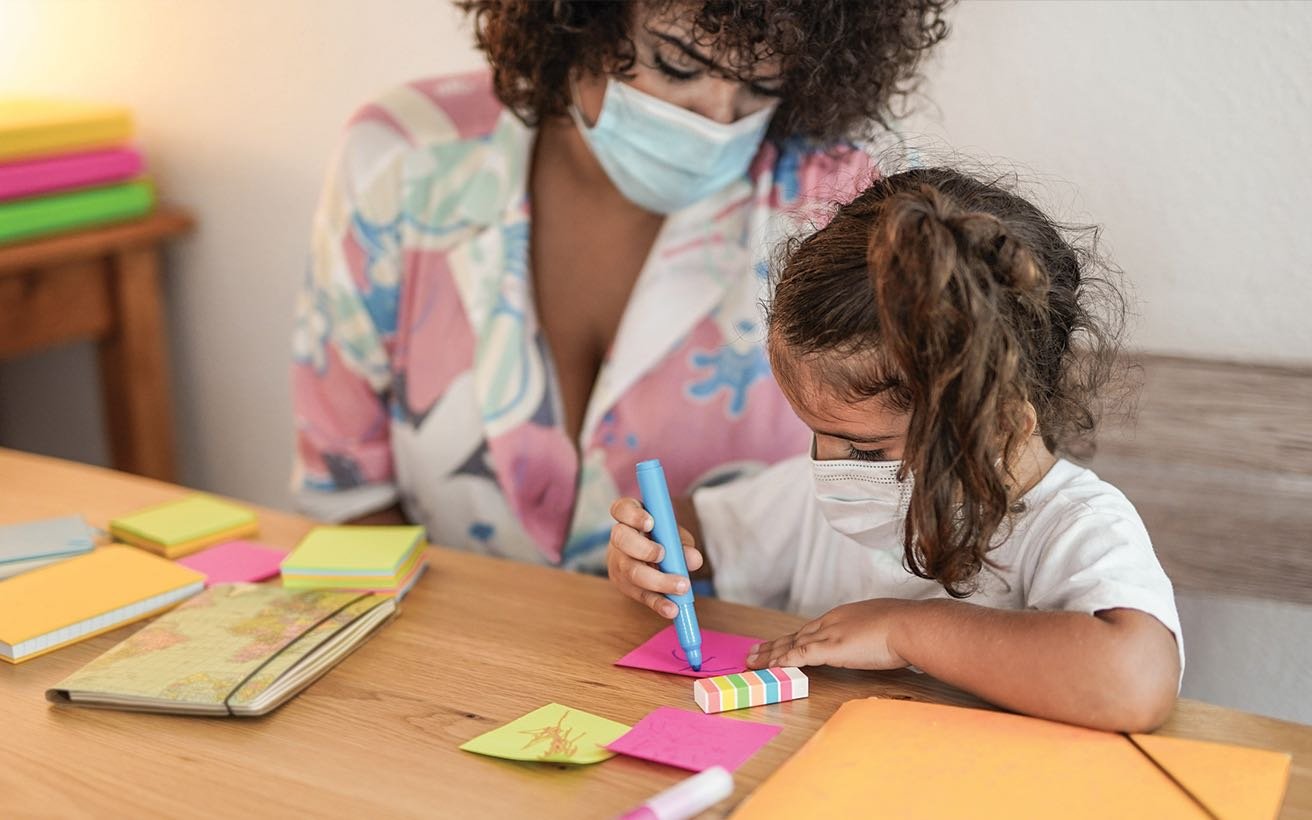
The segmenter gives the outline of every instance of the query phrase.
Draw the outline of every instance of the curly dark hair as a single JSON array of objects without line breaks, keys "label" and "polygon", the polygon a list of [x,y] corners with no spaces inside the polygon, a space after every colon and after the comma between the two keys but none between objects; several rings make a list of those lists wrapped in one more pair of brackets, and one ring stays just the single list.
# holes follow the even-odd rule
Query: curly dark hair
[{"label": "curly dark hair", "polygon": [[997,181],[983,181],[951,169],[925,168],[886,176],[839,210],[827,227],[786,247],[769,315],[770,357],[780,383],[797,392],[816,379],[840,396],[858,400],[876,396],[911,416],[901,464],[914,479],[904,543],[905,564],[916,575],[937,580],[954,596],[968,596],[1015,501],[1008,492],[1012,457],[1026,441],[1025,402],[1034,406],[1038,430],[1050,452],[1068,454],[1091,451],[1102,391],[1119,371],[1117,354],[1126,305],[1116,286],[1117,272],[1097,255],[1098,229],[1062,226]]},{"label": "curly dark hair", "polygon": [[[686,6],[684,21],[699,48],[714,44],[728,54],[752,55],[739,63],[777,57],[782,67],[781,103],[770,128],[773,140],[799,139],[819,145],[868,136],[876,125],[889,125],[893,104],[915,89],[921,59],[949,31],[942,14],[955,0],[640,0],[643,9],[655,12]],[[630,28],[634,0],[457,0],[456,5],[474,17],[476,42],[491,64],[496,92],[501,101],[530,126],[568,112],[570,71],[627,73],[637,59]],[[719,66],[729,77],[746,78],[750,64]]]}]

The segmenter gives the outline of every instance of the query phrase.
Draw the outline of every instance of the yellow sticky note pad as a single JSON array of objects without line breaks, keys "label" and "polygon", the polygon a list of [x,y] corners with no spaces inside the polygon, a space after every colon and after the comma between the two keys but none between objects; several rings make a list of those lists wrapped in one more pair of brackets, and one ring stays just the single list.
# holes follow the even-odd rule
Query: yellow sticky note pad
[{"label": "yellow sticky note pad", "polygon": [[584,764],[598,763],[615,755],[604,747],[628,732],[632,727],[554,702],[464,743],[460,748],[475,753],[512,760]]},{"label": "yellow sticky note pad", "polygon": [[257,518],[251,509],[207,495],[197,494],[149,508],[110,521],[110,532],[118,540],[156,552],[170,558],[180,557],[220,541],[253,536],[257,531]]},{"label": "yellow sticky note pad", "polygon": [[424,534],[422,526],[319,526],[310,532],[282,564],[284,576],[311,575],[323,573],[346,576],[358,575],[395,575],[413,558],[414,552],[421,544]]}]

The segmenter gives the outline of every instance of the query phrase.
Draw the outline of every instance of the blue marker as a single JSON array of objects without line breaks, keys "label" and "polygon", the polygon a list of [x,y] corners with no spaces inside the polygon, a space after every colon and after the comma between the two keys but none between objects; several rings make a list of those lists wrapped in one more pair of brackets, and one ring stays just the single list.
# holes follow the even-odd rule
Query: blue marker
[{"label": "blue marker", "polygon": [[[680,575],[687,579],[688,573],[681,540],[662,466],[658,459],[640,462],[636,468],[636,475],[644,506],[655,522],[650,536],[663,546],[663,556],[658,565],[663,572]],[[692,670],[699,671],[702,664],[701,635],[694,607],[694,597],[689,580],[689,590],[683,594],[665,596],[678,606],[678,613],[674,621],[679,643]]]}]

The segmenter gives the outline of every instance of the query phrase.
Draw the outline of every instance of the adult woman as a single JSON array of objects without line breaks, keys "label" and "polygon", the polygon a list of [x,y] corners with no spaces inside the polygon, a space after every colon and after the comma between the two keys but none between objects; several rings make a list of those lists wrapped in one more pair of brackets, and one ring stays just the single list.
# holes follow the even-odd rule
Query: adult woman
[{"label": "adult woman", "polygon": [[805,450],[810,434],[793,417],[772,379],[762,350],[759,309],[765,257],[778,231],[818,213],[812,206],[852,193],[872,173],[866,155],[843,144],[887,120],[890,102],[913,80],[920,55],[944,36],[943,0],[704,2],[592,3],[468,0],[492,74],[411,83],[364,108],[353,120],[317,215],[312,266],[299,306],[294,387],[298,438],[297,490],[303,507],[321,517],[342,521],[388,508],[381,520],[401,520],[396,503],[438,543],[594,571],[603,568],[611,498],[633,492],[633,462],[660,456],[673,492],[681,496]]}]

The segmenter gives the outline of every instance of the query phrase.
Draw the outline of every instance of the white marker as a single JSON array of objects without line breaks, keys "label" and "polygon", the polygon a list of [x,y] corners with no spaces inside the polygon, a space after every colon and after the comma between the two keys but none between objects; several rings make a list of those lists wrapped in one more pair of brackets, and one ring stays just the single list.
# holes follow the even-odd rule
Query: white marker
[{"label": "white marker", "polygon": [[683,781],[651,798],[638,807],[623,815],[619,820],[686,820],[702,812],[730,795],[733,790],[733,777],[727,770],[719,766],[713,766]]}]

